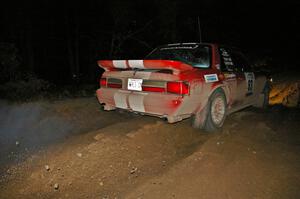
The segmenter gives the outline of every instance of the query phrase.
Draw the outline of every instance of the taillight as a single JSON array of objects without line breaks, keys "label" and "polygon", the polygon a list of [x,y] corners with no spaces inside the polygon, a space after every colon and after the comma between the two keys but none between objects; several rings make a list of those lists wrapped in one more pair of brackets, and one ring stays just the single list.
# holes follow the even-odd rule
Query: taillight
[{"label": "taillight", "polygon": [[102,87],[106,87],[107,85],[107,79],[105,78],[101,78],[100,81],[100,86]]},{"label": "taillight", "polygon": [[109,83],[108,82],[107,87],[112,88],[122,88],[122,84],[114,83]]},{"label": "taillight", "polygon": [[165,88],[158,87],[154,87],[142,86],[142,90],[144,91],[155,92],[165,92]]},{"label": "taillight", "polygon": [[167,92],[172,93],[184,95],[189,93],[189,85],[187,83],[183,82],[167,82]]},{"label": "taillight", "polygon": [[122,80],[113,78],[101,78],[100,83],[101,87],[114,88],[122,88]]}]

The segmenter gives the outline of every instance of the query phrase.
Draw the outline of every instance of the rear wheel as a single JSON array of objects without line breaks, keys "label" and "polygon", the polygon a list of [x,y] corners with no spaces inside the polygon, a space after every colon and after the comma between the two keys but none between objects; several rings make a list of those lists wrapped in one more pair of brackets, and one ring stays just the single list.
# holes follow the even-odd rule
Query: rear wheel
[{"label": "rear wheel", "polygon": [[221,128],[224,122],[226,117],[227,107],[226,98],[224,93],[220,88],[213,93],[209,99],[206,107],[200,112],[195,115],[193,119],[193,127],[200,128],[208,132],[213,132]]}]

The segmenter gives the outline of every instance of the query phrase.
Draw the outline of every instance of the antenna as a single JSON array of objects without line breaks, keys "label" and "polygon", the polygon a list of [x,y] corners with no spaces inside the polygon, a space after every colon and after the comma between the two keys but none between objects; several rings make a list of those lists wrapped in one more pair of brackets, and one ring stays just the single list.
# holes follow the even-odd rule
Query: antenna
[{"label": "antenna", "polygon": [[198,24],[199,38],[201,44],[202,42],[202,38],[201,29],[200,18],[198,15],[197,20],[198,20]]}]

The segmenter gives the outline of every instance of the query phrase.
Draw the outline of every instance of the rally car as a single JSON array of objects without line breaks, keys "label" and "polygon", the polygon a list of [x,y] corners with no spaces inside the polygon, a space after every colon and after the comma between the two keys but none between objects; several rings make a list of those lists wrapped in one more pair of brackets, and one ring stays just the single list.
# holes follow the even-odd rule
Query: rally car
[{"label": "rally car", "polygon": [[170,123],[177,122],[187,118],[192,117],[192,127],[199,128],[211,132],[221,128],[227,115],[233,112],[249,106],[257,106],[262,107],[268,104],[268,82],[266,77],[262,74],[254,72],[249,64],[247,59],[241,51],[237,49],[216,44],[206,43],[177,43],[160,46],[154,50],[142,60],[99,60],[97,64],[105,70],[100,80],[100,87],[96,92],[98,100],[105,110],[125,109],[132,112],[155,116],[166,119]]}]

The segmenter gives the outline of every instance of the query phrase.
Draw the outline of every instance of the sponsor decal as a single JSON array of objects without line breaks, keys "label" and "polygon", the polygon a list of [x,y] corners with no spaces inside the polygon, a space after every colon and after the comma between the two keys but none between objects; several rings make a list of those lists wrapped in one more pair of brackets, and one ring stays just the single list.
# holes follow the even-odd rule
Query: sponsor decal
[{"label": "sponsor decal", "polygon": [[233,71],[234,62],[233,64],[230,54],[224,49],[222,48],[220,49],[222,57],[224,64],[225,65],[227,70],[229,71]]},{"label": "sponsor decal", "polygon": [[208,75],[204,75],[205,81],[207,83],[215,82],[219,81],[218,78],[217,74],[206,74]]},{"label": "sponsor decal", "polygon": [[232,73],[224,73],[225,78],[228,79],[232,79],[236,78],[236,74]]}]

